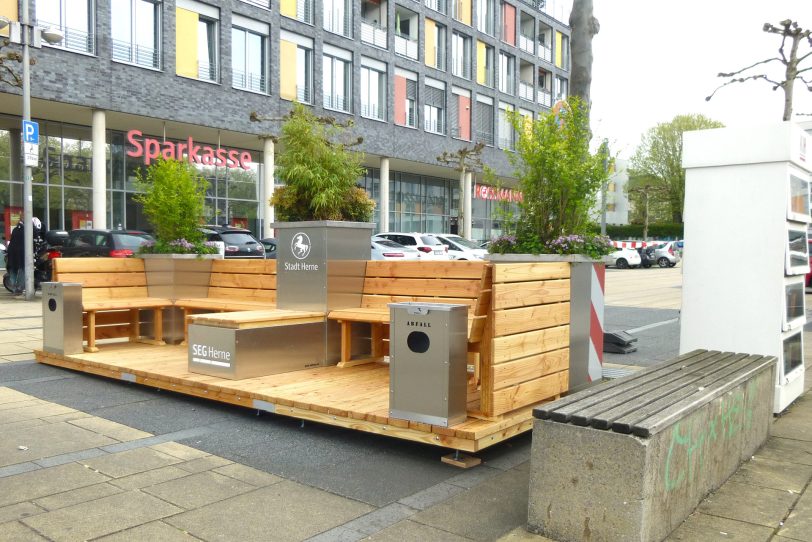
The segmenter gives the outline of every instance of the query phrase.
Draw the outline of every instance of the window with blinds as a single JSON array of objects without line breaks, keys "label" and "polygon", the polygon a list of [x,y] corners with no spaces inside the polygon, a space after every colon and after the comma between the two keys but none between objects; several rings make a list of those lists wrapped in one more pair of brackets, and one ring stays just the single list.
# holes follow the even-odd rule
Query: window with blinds
[{"label": "window with blinds", "polygon": [[477,101],[474,111],[476,134],[476,138],[477,142],[482,142],[492,147],[494,143],[494,109],[492,104],[485,103]]},{"label": "window with blinds", "polygon": [[426,85],[424,93],[424,129],[428,132],[440,134],[445,134],[446,130],[445,121],[445,90],[432,86]]}]

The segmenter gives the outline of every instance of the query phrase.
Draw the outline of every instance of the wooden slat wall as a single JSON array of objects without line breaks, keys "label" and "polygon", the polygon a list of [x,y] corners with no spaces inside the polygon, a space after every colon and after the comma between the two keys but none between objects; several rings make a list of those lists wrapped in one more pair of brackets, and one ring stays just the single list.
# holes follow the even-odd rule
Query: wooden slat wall
[{"label": "wooden slat wall", "polygon": [[499,416],[556,397],[567,390],[569,382],[570,265],[565,262],[495,264],[493,271],[492,306],[484,332],[490,336],[487,349],[482,352],[481,411],[486,416]]},{"label": "wooden slat wall", "polygon": [[260,260],[222,259],[213,261],[211,271],[208,294],[209,298],[225,299],[233,301],[246,300],[267,301],[271,304],[275,303],[277,285],[276,260]]},{"label": "wooden slat wall", "polygon": [[53,260],[53,280],[61,282],[74,282],[82,284],[82,298],[84,302],[112,299],[139,298],[149,297],[144,266],[144,260],[137,258],[58,258]]}]

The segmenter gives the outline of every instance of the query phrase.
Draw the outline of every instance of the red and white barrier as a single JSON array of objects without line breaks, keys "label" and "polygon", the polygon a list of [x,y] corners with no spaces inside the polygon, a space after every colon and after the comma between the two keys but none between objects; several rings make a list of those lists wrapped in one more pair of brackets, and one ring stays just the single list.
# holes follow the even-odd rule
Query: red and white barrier
[{"label": "red and white barrier", "polygon": [[604,325],[604,303],[605,281],[605,264],[592,264],[591,288],[590,343],[588,366],[589,381],[598,381],[602,378],[603,360]]},{"label": "red and white barrier", "polygon": [[663,241],[611,241],[612,245],[618,248],[630,248],[635,249],[655,245],[659,245],[665,242]]}]

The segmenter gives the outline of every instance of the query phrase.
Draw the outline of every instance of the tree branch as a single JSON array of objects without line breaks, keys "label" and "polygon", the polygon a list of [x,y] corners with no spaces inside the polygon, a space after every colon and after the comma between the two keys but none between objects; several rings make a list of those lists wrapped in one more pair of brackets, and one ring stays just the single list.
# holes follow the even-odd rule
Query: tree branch
[{"label": "tree branch", "polygon": [[771,58],[764,60],[760,61],[734,72],[726,73],[723,72],[718,74],[717,77],[732,77],[750,69],[761,64],[764,64],[775,61],[781,62],[781,60],[777,58]]},{"label": "tree branch", "polygon": [[734,79],[726,82],[715,89],[710,95],[705,98],[706,101],[710,101],[716,93],[721,89],[731,84],[738,83],[742,83],[748,80],[757,80],[762,79],[774,85],[772,90],[775,90],[781,87],[782,83],[777,82],[770,79],[765,75],[761,74],[746,77]]}]

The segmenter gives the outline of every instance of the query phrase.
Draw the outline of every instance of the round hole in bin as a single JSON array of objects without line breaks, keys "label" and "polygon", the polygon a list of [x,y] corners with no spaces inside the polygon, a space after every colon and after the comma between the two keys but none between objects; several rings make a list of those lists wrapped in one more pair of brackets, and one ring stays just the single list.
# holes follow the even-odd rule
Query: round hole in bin
[{"label": "round hole in bin", "polygon": [[407,337],[407,345],[412,352],[424,354],[429,348],[430,344],[430,340],[427,334],[421,331],[412,331]]},{"label": "round hole in bin", "polygon": [[48,302],[48,307],[51,312],[52,312],[56,311],[57,307],[57,303],[55,299],[49,299]]}]

